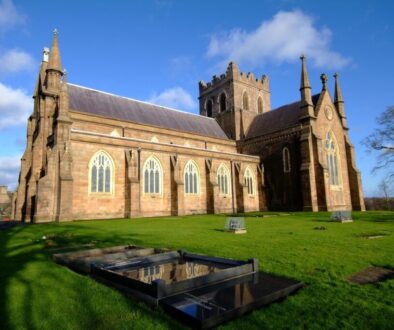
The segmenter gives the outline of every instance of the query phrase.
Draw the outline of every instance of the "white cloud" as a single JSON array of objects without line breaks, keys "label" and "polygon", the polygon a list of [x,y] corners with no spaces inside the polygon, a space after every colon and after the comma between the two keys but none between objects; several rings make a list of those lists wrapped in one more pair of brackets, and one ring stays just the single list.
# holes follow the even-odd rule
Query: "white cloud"
[{"label": "white cloud", "polygon": [[153,94],[151,98],[147,101],[149,102],[160,105],[169,107],[182,109],[186,109],[190,110],[196,106],[192,96],[187,91],[180,87],[170,88],[165,90],[159,94]]},{"label": "white cloud", "polygon": [[13,3],[12,0],[3,0],[0,5],[0,31],[5,31],[13,28],[14,26],[25,23],[27,17],[23,15],[18,12]]},{"label": "white cloud", "polygon": [[0,156],[0,185],[7,185],[9,190],[14,190],[17,186],[20,167],[20,160],[21,156]]},{"label": "white cloud", "polygon": [[345,66],[350,63],[351,59],[343,56],[337,52],[331,50],[330,47],[332,36],[332,32],[327,28],[318,29],[314,24],[314,19],[301,11],[296,10],[288,12],[280,11],[270,20],[265,21],[255,30],[251,31],[247,31],[240,29],[236,29],[219,34],[212,35],[210,41],[207,52],[207,57],[222,57],[226,62],[233,60],[239,63],[254,67],[263,65],[267,62],[273,62],[279,64],[286,62],[293,62],[299,59],[300,54],[305,54],[307,58],[311,59],[313,64],[317,67],[323,67],[331,69],[338,69]]},{"label": "white cloud", "polygon": [[13,126],[22,125],[26,124],[27,119],[28,115],[32,112],[33,106],[33,101],[31,97],[26,94],[24,90],[18,89],[13,89],[1,83],[0,84],[0,130],[6,127]]},{"label": "white cloud", "polygon": [[0,73],[5,74],[10,73],[14,73],[22,71],[30,71],[35,69],[36,65],[35,61],[31,55],[23,51],[16,49],[12,49],[0,55]]}]

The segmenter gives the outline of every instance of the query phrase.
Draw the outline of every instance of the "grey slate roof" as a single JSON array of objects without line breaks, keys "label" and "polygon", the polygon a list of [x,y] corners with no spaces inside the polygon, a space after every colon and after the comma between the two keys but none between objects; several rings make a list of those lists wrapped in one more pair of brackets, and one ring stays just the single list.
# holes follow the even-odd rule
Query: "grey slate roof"
[{"label": "grey slate roof", "polygon": [[226,135],[215,119],[176,110],[111,94],[90,89],[72,84],[68,84],[69,101],[71,110],[122,120],[129,121],[141,124],[154,126],[167,129],[173,129],[196,134],[217,138],[228,139]]},{"label": "grey slate roof", "polygon": [[[272,133],[283,130],[288,128],[293,127],[299,124],[299,118],[301,114],[300,106],[301,100],[293,103],[285,105],[275,109],[262,114],[257,115],[252,122],[246,134],[246,138],[252,138]],[[320,96],[320,93],[312,96],[312,102],[315,107]]]}]

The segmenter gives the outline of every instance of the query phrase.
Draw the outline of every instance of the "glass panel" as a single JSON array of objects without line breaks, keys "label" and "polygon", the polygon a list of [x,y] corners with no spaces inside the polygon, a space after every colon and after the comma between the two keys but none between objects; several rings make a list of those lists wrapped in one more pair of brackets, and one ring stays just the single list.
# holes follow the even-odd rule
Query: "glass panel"
[{"label": "glass panel", "polygon": [[103,192],[104,190],[104,170],[102,166],[100,166],[99,168],[98,175],[99,173],[98,178],[98,192]]},{"label": "glass panel", "polygon": [[189,193],[189,188],[188,175],[189,174],[185,173],[185,180],[184,178],[185,184],[185,193]]},{"label": "glass panel", "polygon": [[160,191],[160,177],[159,172],[157,169],[155,172],[155,193],[159,193]]},{"label": "glass panel", "polygon": [[225,194],[228,194],[228,178],[227,174],[224,178],[224,190]]},{"label": "glass panel", "polygon": [[107,166],[105,170],[105,192],[109,192],[111,191],[110,187],[111,189],[111,170],[109,166]]},{"label": "glass panel", "polygon": [[149,193],[154,193],[154,174],[153,170],[150,170],[149,177]]},{"label": "glass panel", "polygon": [[189,173],[189,179],[190,189],[190,193],[193,193],[194,192],[193,177],[192,173]]},{"label": "glass panel", "polygon": [[147,193],[149,192],[149,173],[148,169],[146,169],[144,175],[144,192]]},{"label": "glass panel", "polygon": [[97,167],[94,165],[93,164],[91,171],[91,192],[97,192]]}]

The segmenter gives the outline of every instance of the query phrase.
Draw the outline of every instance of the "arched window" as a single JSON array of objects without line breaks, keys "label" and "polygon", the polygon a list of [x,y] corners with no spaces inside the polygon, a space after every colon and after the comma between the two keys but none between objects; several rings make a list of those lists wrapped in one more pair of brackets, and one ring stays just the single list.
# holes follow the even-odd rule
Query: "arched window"
[{"label": "arched window", "polygon": [[263,113],[263,101],[262,97],[259,97],[258,100],[258,112],[259,114]]},{"label": "arched window", "polygon": [[155,157],[151,156],[146,161],[144,165],[143,171],[144,175],[144,193],[153,194],[158,194],[162,192],[162,177],[163,175],[161,166],[159,162]]},{"label": "arched window", "polygon": [[222,93],[220,97],[220,112],[222,112],[226,111],[226,97],[225,93]]},{"label": "arched window", "polygon": [[338,153],[338,149],[334,134],[332,132],[328,132],[326,136],[325,145],[325,147],[327,155],[327,161],[329,173],[329,179],[330,185],[336,185],[336,186],[340,185],[340,177],[338,164],[338,160],[339,156]]},{"label": "arched window", "polygon": [[213,104],[212,100],[208,100],[206,106],[207,115],[208,117],[212,117],[212,112]]},{"label": "arched window", "polygon": [[230,186],[231,188],[230,179],[230,173],[228,169],[225,165],[221,164],[217,172],[218,183],[219,187],[219,192],[222,194],[229,195],[230,193]]},{"label": "arched window", "polygon": [[290,158],[290,153],[288,148],[286,147],[284,147],[282,151],[283,167],[284,174],[285,173],[289,173],[291,171]]},{"label": "arched window", "polygon": [[248,195],[253,195],[255,194],[254,181],[254,177],[252,172],[249,167],[247,168],[246,168],[244,176],[245,186],[247,187],[248,191]]},{"label": "arched window", "polygon": [[248,95],[245,91],[243,94],[243,110],[249,110],[249,100]]},{"label": "arched window", "polygon": [[92,158],[89,164],[89,171],[90,193],[112,193],[114,188],[114,165],[112,160],[108,154],[103,151],[98,151]]},{"label": "arched window", "polygon": [[185,167],[184,174],[184,185],[185,193],[188,194],[198,194],[199,192],[199,175],[197,166],[193,161],[189,161],[186,165]]}]

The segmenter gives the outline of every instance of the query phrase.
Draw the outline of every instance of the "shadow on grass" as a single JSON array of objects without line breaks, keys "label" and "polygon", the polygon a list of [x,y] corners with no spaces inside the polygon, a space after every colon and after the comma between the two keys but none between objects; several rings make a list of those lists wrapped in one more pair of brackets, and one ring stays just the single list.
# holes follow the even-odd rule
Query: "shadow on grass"
[{"label": "shadow on grass", "polygon": [[114,328],[119,320],[127,322],[134,322],[142,328],[151,325],[152,319],[163,327],[174,328],[180,328],[177,324],[162,313],[154,313],[145,305],[139,304],[107,287],[96,282],[87,276],[82,276],[71,271],[67,268],[56,264],[52,260],[52,254],[68,250],[128,244],[132,241],[133,245],[143,242],[133,234],[127,233],[123,235],[109,235],[108,231],[99,232],[95,229],[69,225],[65,226],[49,225],[44,226],[36,225],[20,226],[0,232],[0,329],[26,328],[30,329],[41,328],[52,329],[67,324],[67,328]]}]

